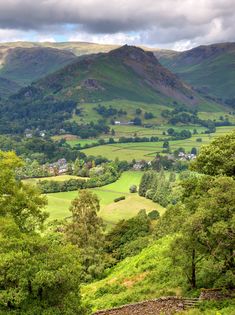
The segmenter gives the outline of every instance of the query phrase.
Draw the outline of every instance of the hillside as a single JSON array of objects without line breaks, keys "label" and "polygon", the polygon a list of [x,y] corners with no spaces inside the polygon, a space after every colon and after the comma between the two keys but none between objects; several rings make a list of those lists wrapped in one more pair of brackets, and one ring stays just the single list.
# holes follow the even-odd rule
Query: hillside
[{"label": "hillside", "polygon": [[206,94],[208,94],[224,101],[235,99],[235,90],[234,86],[235,78],[235,43],[224,43],[222,44],[216,44],[205,46],[200,46],[190,50],[181,53],[172,51],[156,51],[155,54],[159,59],[161,63],[171,71],[196,88]]},{"label": "hillside", "polygon": [[83,288],[82,292],[85,300],[92,305],[93,310],[106,309],[126,304],[145,300],[162,296],[177,295],[182,295],[182,288],[185,284],[183,276],[179,269],[173,265],[170,257],[165,254],[169,251],[173,238],[171,237],[166,237],[153,243],[153,244],[146,248],[139,254],[135,256],[126,258],[110,270],[106,278],[88,285]]},{"label": "hillside", "polygon": [[77,57],[71,52],[59,49],[42,47],[32,47],[28,48],[22,47],[11,48],[4,44],[5,45],[0,46],[0,75],[2,83],[0,87],[0,96],[6,96],[14,93],[22,87],[28,85],[32,82],[61,68],[74,60]]},{"label": "hillside", "polygon": [[99,102],[103,100],[120,99],[125,99],[138,101],[157,102],[169,105],[176,101],[187,106],[194,106],[204,101],[192,89],[192,88],[181,81],[173,74],[161,65],[155,57],[152,52],[147,52],[137,47],[125,45],[108,53],[103,53],[82,57],[73,63],[45,78],[36,82],[31,86],[44,95],[52,94],[54,98],[72,99],[81,102]]}]

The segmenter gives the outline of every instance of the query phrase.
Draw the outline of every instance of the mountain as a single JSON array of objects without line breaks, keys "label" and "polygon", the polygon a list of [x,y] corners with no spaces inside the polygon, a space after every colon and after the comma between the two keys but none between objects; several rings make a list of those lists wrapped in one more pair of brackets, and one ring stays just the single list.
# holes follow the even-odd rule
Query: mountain
[{"label": "mountain", "polygon": [[235,43],[223,43],[221,44],[216,44],[205,46],[200,46],[190,50],[179,53],[180,52],[168,51],[155,51],[155,54],[161,63],[171,71],[200,91],[225,102],[230,100],[235,99]]},{"label": "mountain", "polygon": [[[124,99],[149,102],[158,102],[169,105],[176,101],[187,106],[195,106],[205,101],[188,85],[183,82],[175,75],[161,65],[156,58],[153,53],[134,46],[129,46],[125,45],[108,53],[102,53],[78,58],[75,62],[52,74],[32,84],[32,87],[37,90],[36,94],[50,95],[55,99],[71,99],[80,102],[98,102],[103,100],[120,99]],[[22,97],[22,91],[19,96]]]},{"label": "mountain", "polygon": [[22,87],[15,82],[10,80],[9,80],[5,78],[0,77],[0,100],[2,96],[3,97],[7,97],[11,93],[15,93]]},{"label": "mountain", "polygon": [[[174,107],[186,107],[190,110],[199,109],[208,110],[218,110],[218,105],[203,98],[188,85],[183,82],[175,75],[161,65],[156,58],[153,53],[134,46],[126,45],[109,52],[77,57],[73,62],[61,69],[31,84],[10,97],[8,101],[0,106],[0,129],[2,133],[22,133],[27,128],[31,128],[50,131],[54,134],[63,129],[75,134],[81,133],[80,127],[73,125],[73,121],[78,118],[82,125],[87,122],[83,119],[86,103],[98,104],[109,101],[122,101],[123,105],[120,109],[125,112],[129,110],[127,103],[131,101],[136,102],[137,106],[140,102],[154,106],[163,105]],[[135,110],[128,119],[135,119]],[[89,117],[92,116],[92,107],[88,113]],[[92,133],[95,126],[91,125]],[[103,125],[98,127],[103,130]]]},{"label": "mountain", "polygon": [[42,47],[36,47],[26,48],[22,47],[10,48],[5,44],[0,47],[0,75],[1,79],[0,92],[0,96],[6,96],[14,93],[22,87],[28,85],[32,82],[48,74],[53,72],[66,65],[72,62],[76,57],[73,53],[68,51],[59,49]]}]

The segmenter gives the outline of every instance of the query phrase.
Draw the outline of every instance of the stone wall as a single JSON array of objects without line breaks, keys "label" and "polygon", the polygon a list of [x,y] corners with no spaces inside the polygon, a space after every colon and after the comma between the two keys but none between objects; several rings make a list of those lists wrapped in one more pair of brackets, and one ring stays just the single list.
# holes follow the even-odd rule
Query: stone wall
[{"label": "stone wall", "polygon": [[125,305],[121,307],[114,308],[110,310],[105,310],[96,312],[94,315],[156,315],[164,313],[164,314],[169,315],[173,314],[178,311],[181,311],[185,309],[184,304],[184,299],[176,297],[163,297],[165,298],[161,298],[147,301],[134,304]]},{"label": "stone wall", "polygon": [[202,291],[201,289],[200,300],[218,300],[235,297],[235,288],[234,290],[230,290],[214,289],[203,289]]}]

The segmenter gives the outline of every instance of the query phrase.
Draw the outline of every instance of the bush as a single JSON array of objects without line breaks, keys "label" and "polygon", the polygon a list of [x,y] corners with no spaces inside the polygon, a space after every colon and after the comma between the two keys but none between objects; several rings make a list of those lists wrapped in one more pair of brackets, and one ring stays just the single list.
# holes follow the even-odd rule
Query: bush
[{"label": "bush", "polygon": [[159,212],[156,210],[152,210],[152,211],[148,213],[148,217],[152,220],[157,220],[160,216]]},{"label": "bush", "polygon": [[125,196],[121,196],[121,197],[116,198],[115,197],[114,202],[118,202],[122,200],[125,200],[127,198]]},{"label": "bush", "polygon": [[130,193],[136,193],[137,191],[137,186],[136,185],[132,185],[132,187],[131,185],[129,189]]}]

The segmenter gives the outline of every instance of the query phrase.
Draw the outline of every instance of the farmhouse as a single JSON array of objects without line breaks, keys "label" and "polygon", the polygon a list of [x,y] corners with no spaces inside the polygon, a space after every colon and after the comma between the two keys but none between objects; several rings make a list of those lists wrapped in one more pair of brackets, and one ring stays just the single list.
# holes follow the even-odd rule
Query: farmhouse
[{"label": "farmhouse", "polygon": [[114,124],[117,125],[132,125],[135,123],[131,121],[126,122],[116,121],[114,121]]}]

